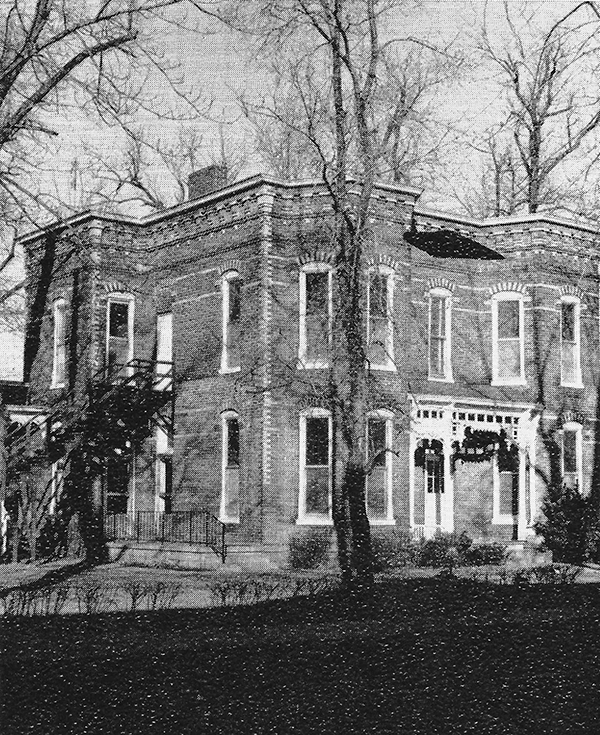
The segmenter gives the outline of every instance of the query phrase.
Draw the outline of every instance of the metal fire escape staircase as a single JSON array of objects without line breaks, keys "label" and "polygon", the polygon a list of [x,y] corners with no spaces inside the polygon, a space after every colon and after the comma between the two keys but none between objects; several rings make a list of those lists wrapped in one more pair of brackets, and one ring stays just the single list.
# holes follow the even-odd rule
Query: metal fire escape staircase
[{"label": "metal fire escape staircase", "polygon": [[[72,394],[67,396],[49,412],[35,416],[25,423],[12,428],[7,437],[8,463],[14,474],[18,473],[22,462],[29,462],[36,457],[47,458],[53,463],[60,461],[68,462],[74,451],[90,438],[96,424],[100,425],[106,416],[117,417],[116,426],[137,425],[141,435],[147,439],[157,427],[168,435],[172,433],[173,399],[173,376],[172,363],[134,359],[125,364],[115,364],[96,373],[90,382],[90,388],[79,401],[72,400]],[[128,514],[107,514],[104,519],[105,534],[108,541],[124,538],[139,541],[147,540],[180,541],[210,547],[224,562],[226,556],[225,525],[206,510],[170,513],[140,512]],[[61,487],[56,485],[53,492],[59,495]],[[60,484],[64,483],[64,472],[59,479]]]}]

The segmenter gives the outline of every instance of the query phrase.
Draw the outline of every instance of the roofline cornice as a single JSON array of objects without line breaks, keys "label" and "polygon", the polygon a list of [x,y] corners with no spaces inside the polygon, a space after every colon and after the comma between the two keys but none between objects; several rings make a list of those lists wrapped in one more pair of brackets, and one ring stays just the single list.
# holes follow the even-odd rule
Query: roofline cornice
[{"label": "roofline cornice", "polygon": [[[285,181],[264,175],[258,174],[206,195],[180,204],[163,211],[137,218],[124,215],[117,215],[97,213],[87,210],[60,221],[52,223],[44,227],[37,228],[18,237],[17,242],[24,244],[34,241],[53,231],[57,232],[92,221],[118,223],[139,227],[148,226],[217,201],[243,192],[248,190],[263,187],[272,187],[291,190],[326,187],[324,181],[317,179],[312,179],[292,181]],[[385,192],[408,195],[416,200],[421,194],[423,190],[417,188],[378,183],[375,188]],[[353,179],[350,183],[357,183]]]}]

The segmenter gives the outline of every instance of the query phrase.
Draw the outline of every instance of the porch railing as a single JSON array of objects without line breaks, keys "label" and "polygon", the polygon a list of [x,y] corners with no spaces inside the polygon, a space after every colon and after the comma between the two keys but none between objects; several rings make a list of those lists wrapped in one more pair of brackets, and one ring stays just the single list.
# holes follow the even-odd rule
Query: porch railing
[{"label": "porch railing", "polygon": [[147,511],[139,511],[132,513],[105,513],[104,518],[104,532],[107,540],[151,541],[187,543],[210,547],[224,562],[226,557],[225,525],[207,510],[195,510],[193,511],[178,511],[170,513]]}]

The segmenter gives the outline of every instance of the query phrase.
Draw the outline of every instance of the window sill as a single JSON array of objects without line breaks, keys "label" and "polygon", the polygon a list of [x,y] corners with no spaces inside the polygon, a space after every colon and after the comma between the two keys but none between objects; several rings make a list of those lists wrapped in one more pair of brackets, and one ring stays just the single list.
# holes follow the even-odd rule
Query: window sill
[{"label": "window sill", "polygon": [[454,380],[452,376],[448,377],[437,377],[429,376],[428,380],[431,382],[450,383],[448,384],[454,383]]},{"label": "window sill", "polygon": [[58,384],[51,384],[50,387],[51,390],[64,389],[66,388],[66,384],[65,383],[62,383]]},{"label": "window sill", "polygon": [[396,519],[372,519],[374,520],[369,519],[370,526],[396,526]]},{"label": "window sill", "polygon": [[515,525],[516,521],[516,517],[510,516],[494,516],[491,521],[492,525]]},{"label": "window sill", "polygon": [[524,380],[503,380],[493,379],[490,384],[493,387],[526,387],[528,383]]},{"label": "window sill", "polygon": [[238,367],[229,367],[223,368],[222,366],[219,370],[219,374],[222,375],[233,374],[237,373],[241,371],[241,366],[236,366]]},{"label": "window sill", "polygon": [[333,525],[333,520],[330,518],[319,518],[304,517],[296,519],[296,525],[317,526],[329,526]]},{"label": "window sill", "polygon": [[229,525],[234,524],[239,524],[241,519],[237,518],[226,518],[219,516],[218,520],[222,523],[225,524]]},{"label": "window sill", "polygon": [[394,372],[398,372],[395,364],[379,365],[374,364],[370,364],[368,368],[372,371]]},{"label": "window sill", "polygon": [[563,388],[579,389],[583,389],[584,387],[583,383],[579,382],[575,383],[571,383],[561,382],[560,386]]},{"label": "window sill", "polygon": [[328,369],[330,364],[326,361],[305,362],[298,360],[297,365],[297,370],[314,369]]}]

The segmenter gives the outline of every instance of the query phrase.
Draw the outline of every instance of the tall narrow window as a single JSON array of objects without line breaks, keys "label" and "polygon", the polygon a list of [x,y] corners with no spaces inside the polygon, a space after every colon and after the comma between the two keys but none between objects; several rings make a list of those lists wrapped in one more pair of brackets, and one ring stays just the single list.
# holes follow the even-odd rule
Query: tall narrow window
[{"label": "tall narrow window", "polygon": [[171,514],[172,506],[173,475],[172,470],[172,436],[163,428],[157,426],[155,441],[156,458],[155,471],[155,488],[156,492],[155,505],[156,512]]},{"label": "tall narrow window", "polygon": [[580,386],[581,382],[580,359],[580,307],[579,300],[574,297],[564,297],[561,301],[561,384],[567,386]]},{"label": "tall narrow window", "polygon": [[156,370],[157,382],[155,387],[159,390],[169,390],[172,388],[173,348],[173,317],[172,313],[157,314],[156,327],[156,338],[157,342],[156,349]]},{"label": "tall narrow window", "polygon": [[234,271],[230,271],[223,276],[222,283],[222,314],[223,326],[221,372],[236,372],[240,370],[241,362],[241,326],[242,282],[238,273]]},{"label": "tall narrow window", "polygon": [[220,515],[222,522],[239,523],[240,458],[240,432],[238,415],[233,412],[222,413],[222,493]]},{"label": "tall narrow window", "polygon": [[436,439],[423,439],[418,442],[414,455],[415,477],[414,508],[415,521],[417,525],[424,525],[432,529],[443,527],[443,517],[442,496],[445,490],[444,459],[443,443]]},{"label": "tall narrow window", "polygon": [[393,273],[390,269],[380,268],[369,273],[368,292],[368,316],[367,329],[368,357],[371,368],[389,370],[394,368],[393,341]]},{"label": "tall narrow window", "polygon": [[64,387],[66,380],[66,304],[64,299],[58,299],[53,306],[53,329],[54,335],[53,352],[52,388]]},{"label": "tall narrow window", "polygon": [[493,375],[493,381],[498,384],[521,384],[525,383],[524,370],[524,322],[523,299],[521,295],[502,292],[494,295],[492,303]]},{"label": "tall narrow window", "polygon": [[104,479],[105,481],[105,508],[107,513],[112,514],[124,514],[128,512],[131,469],[130,462],[122,456],[115,456],[107,465]]},{"label": "tall narrow window", "polygon": [[392,458],[391,445],[392,423],[390,418],[378,415],[367,418],[367,464],[370,470],[366,482],[367,513],[370,521],[377,522],[394,520],[391,502]]},{"label": "tall narrow window", "polygon": [[110,296],[107,305],[107,324],[106,365],[112,375],[128,364],[133,358],[133,297],[123,296]]},{"label": "tall narrow window", "polygon": [[452,380],[450,351],[451,335],[451,302],[450,293],[441,289],[435,289],[430,292],[429,311],[429,378],[435,380]]},{"label": "tall narrow window", "polygon": [[65,464],[64,457],[51,464],[51,471],[50,494],[48,506],[48,514],[53,515],[56,511],[56,507],[62,493],[64,476]]},{"label": "tall narrow window", "polygon": [[582,476],[581,478],[582,458],[582,440],[581,427],[579,424],[571,423],[563,427],[562,440],[562,472],[564,484],[569,488],[581,490]]},{"label": "tall narrow window", "polygon": [[493,522],[497,524],[515,524],[518,514],[519,492],[519,471],[520,461],[518,447],[514,445],[506,446],[502,445],[494,458],[495,464],[494,475]]},{"label": "tall narrow window", "polygon": [[299,522],[318,522],[329,521],[330,517],[331,497],[331,419],[329,413],[322,409],[314,409],[301,416],[300,431],[300,487]]},{"label": "tall narrow window", "polygon": [[332,316],[331,269],[325,264],[312,264],[304,267],[300,274],[300,320],[299,353],[300,367],[312,368],[327,367],[329,350],[331,338],[331,322]]}]

